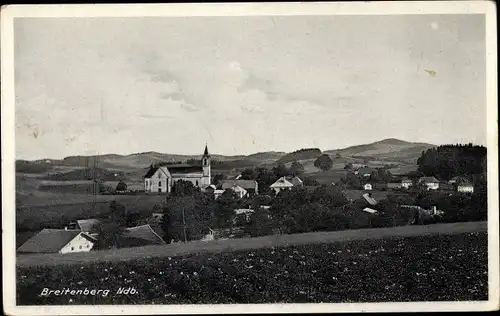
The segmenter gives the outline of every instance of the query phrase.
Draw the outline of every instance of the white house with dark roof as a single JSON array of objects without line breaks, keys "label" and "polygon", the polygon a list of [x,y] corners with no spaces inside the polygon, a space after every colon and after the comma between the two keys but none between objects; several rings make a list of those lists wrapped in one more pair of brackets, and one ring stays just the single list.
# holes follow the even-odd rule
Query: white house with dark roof
[{"label": "white house with dark roof", "polygon": [[17,251],[21,253],[60,253],[89,252],[97,242],[97,240],[81,230],[57,229],[44,229],[41,231],[19,247]]},{"label": "white house with dark roof", "polygon": [[203,156],[201,160],[201,165],[177,164],[167,165],[169,164],[159,164],[155,166],[151,165],[144,177],[144,186],[145,192],[149,192],[166,193],[171,192],[173,184],[177,181],[182,180],[191,182],[196,187],[204,189],[211,184],[211,160],[210,155],[208,152],[208,147],[206,146]]},{"label": "white house with dark roof", "polygon": [[456,191],[462,193],[473,193],[474,191],[474,186],[468,179],[464,178],[458,178],[454,185],[456,187]]},{"label": "white house with dark roof", "polygon": [[277,194],[281,191],[284,190],[288,190],[292,188],[293,187],[301,187],[303,186],[303,182],[298,176],[290,177],[292,176],[286,177],[285,176],[280,178],[269,187]]},{"label": "white house with dark roof", "polygon": [[418,183],[425,186],[427,190],[435,190],[439,189],[439,182],[435,177],[431,176],[432,177],[421,177],[418,181]]},{"label": "white house with dark roof", "polygon": [[401,186],[406,189],[408,189],[413,185],[413,181],[410,179],[402,179],[401,182]]},{"label": "white house with dark roof", "polygon": [[290,189],[294,186],[293,183],[287,180],[286,177],[282,177],[280,178],[269,187],[277,194],[281,191]]}]

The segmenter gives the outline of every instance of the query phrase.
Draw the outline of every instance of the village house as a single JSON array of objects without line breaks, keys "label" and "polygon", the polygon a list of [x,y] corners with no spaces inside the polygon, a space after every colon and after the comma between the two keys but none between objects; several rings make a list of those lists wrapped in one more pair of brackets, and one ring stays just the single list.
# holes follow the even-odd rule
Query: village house
[{"label": "village house", "polygon": [[462,180],[455,183],[457,192],[464,193],[473,193],[474,191],[474,187],[472,183],[471,183],[467,180]]},{"label": "village house", "polygon": [[214,199],[218,199],[225,191],[226,190],[214,190]]},{"label": "village house", "polygon": [[20,246],[17,251],[21,253],[62,253],[60,254],[79,252],[89,252],[97,242],[97,240],[81,230],[59,229],[44,229]]},{"label": "village house", "polygon": [[368,167],[364,167],[359,169],[354,172],[355,174],[361,177],[370,177],[372,172],[377,170]]},{"label": "village house", "polygon": [[211,184],[211,159],[206,145],[201,162],[201,165],[177,164],[167,165],[161,164],[154,166],[152,165],[144,177],[144,188],[145,192],[151,192],[166,193],[171,192],[173,184],[177,181],[182,180],[191,182],[196,187],[203,189]]},{"label": "village house", "polygon": [[424,186],[427,190],[437,190],[439,187],[439,181],[434,177],[421,177],[418,181],[419,184]]},{"label": "village house", "polygon": [[159,234],[163,234],[159,229],[155,230],[148,224],[134,227],[126,228],[119,238],[119,244],[120,248],[133,247],[137,247],[151,245],[165,244],[165,242]]},{"label": "village house", "polygon": [[94,238],[97,238],[102,222],[98,219],[82,219],[68,224],[67,229],[72,230],[79,230],[84,233],[85,233]]},{"label": "village house", "polygon": [[291,182],[286,179],[286,177],[282,177],[280,178],[270,186],[270,190],[271,189],[275,192],[276,196],[280,192],[284,190],[288,190],[292,188],[294,186]]},{"label": "village house", "polygon": [[223,190],[229,189],[234,187],[235,186],[241,187],[242,188],[248,192],[249,196],[259,195],[258,194],[258,183],[254,180],[253,180],[252,180],[230,179],[232,180],[222,180],[219,185],[218,187]]},{"label": "village house", "polygon": [[364,184],[363,188],[365,189],[363,190],[372,190],[372,185],[369,183],[365,183],[367,184]]},{"label": "village house", "polygon": [[250,196],[249,195],[249,193],[245,189],[240,186],[235,184],[230,188],[226,189],[229,190],[231,190],[237,194],[238,198],[242,199],[242,198]]},{"label": "village house", "polygon": [[235,225],[237,224],[239,219],[245,221],[245,222],[249,221],[251,214],[255,212],[254,211],[253,209],[235,209],[234,212],[235,218],[234,216],[233,223]]},{"label": "village house", "polygon": [[301,187],[303,186],[303,182],[300,178],[296,176],[291,177],[293,176],[285,177],[285,176],[280,178],[270,186],[270,190],[271,189],[275,192],[276,196],[280,191],[292,189],[290,188],[294,187]]},{"label": "village house", "polygon": [[401,186],[406,189],[408,189],[413,185],[413,181],[410,179],[402,179],[401,182]]}]

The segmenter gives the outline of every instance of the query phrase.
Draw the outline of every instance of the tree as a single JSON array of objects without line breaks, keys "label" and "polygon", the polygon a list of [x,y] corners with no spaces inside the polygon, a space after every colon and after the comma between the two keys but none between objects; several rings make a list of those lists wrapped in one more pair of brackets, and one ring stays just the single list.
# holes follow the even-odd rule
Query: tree
[{"label": "tree", "polygon": [[333,186],[328,186],[324,185],[316,189],[315,189],[311,196],[311,203],[318,203],[329,208],[333,208],[341,206],[348,204],[347,198],[337,189]]},{"label": "tree", "polygon": [[236,193],[232,190],[225,190],[219,197],[216,201],[217,205],[215,212],[215,218],[218,228],[229,228],[231,234],[232,234],[233,228],[234,210],[238,208],[239,199]]},{"label": "tree", "polygon": [[294,176],[298,176],[304,173],[304,167],[300,162],[296,161],[295,161],[291,164],[290,171],[291,175]]},{"label": "tree", "polygon": [[224,174],[217,174],[213,177],[212,182],[216,185],[221,181],[225,179],[225,178]]},{"label": "tree", "polygon": [[126,209],[124,205],[112,200],[109,205],[110,214],[107,218],[101,219],[101,224],[99,229],[98,246],[100,249],[104,249],[112,247],[116,248],[120,248],[119,239],[125,228],[127,218],[127,214]]},{"label": "tree", "polygon": [[127,184],[125,182],[121,181],[117,184],[115,191],[116,190],[118,192],[122,192],[127,190]]},{"label": "tree", "polygon": [[333,162],[331,158],[330,158],[328,154],[323,154],[317,158],[314,163],[314,166],[323,171],[325,171],[330,170],[333,166]]},{"label": "tree", "polygon": [[303,180],[303,185],[306,186],[317,186],[321,184],[315,179],[311,177],[305,177]]},{"label": "tree", "polygon": [[271,218],[270,212],[259,207],[257,207],[251,215],[249,221],[245,226],[244,229],[246,233],[250,234],[251,237],[254,237],[270,235],[273,233],[273,222]]},{"label": "tree", "polygon": [[272,168],[272,172],[275,174],[276,178],[279,178],[290,175],[290,171],[283,163],[279,162],[278,165]]},{"label": "tree", "polygon": [[340,180],[348,187],[354,189],[359,189],[361,186],[360,180],[359,179],[355,174],[351,172],[347,172],[347,174]]},{"label": "tree", "polygon": [[176,196],[193,195],[193,194],[196,190],[192,182],[189,181],[179,180],[175,182],[174,183],[172,189],[172,194]]},{"label": "tree", "polygon": [[167,202],[162,205],[164,214],[162,222],[162,228],[165,233],[165,238],[168,242],[173,239],[176,240],[197,240],[203,237],[203,233],[208,227],[212,227],[214,223],[215,206],[216,202],[209,196],[200,192],[194,192],[194,195],[183,195],[170,197]]}]

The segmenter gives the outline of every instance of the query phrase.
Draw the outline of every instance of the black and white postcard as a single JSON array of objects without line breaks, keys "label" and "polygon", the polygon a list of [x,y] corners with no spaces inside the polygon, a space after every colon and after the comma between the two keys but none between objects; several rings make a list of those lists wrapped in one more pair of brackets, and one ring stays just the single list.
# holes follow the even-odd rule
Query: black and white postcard
[{"label": "black and white postcard", "polygon": [[452,311],[485,311],[499,308],[499,247],[496,12],[494,3],[485,1],[405,2],[58,5],[7,5],[1,10],[3,294],[6,315],[63,315],[233,313]]}]

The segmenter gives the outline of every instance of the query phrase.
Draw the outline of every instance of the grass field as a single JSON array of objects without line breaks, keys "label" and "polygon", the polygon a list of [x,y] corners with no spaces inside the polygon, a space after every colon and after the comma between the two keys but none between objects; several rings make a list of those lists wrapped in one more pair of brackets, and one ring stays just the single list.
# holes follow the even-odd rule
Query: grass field
[{"label": "grass field", "polygon": [[[388,302],[488,300],[487,233],[471,233],[466,234],[428,236],[350,241],[339,243],[325,243],[268,248],[220,253],[205,253],[182,257],[142,258],[134,261],[102,262],[71,266],[17,268],[17,305],[113,304],[201,304],[236,303],[308,303],[331,302]],[[44,288],[54,290],[75,289],[102,289],[111,291],[106,295],[85,295],[39,296]],[[115,293],[121,287],[132,287],[136,294],[122,295]]]},{"label": "grass field", "polygon": [[139,247],[132,249],[126,248],[111,250],[94,251],[89,253],[55,254],[21,254],[17,256],[16,265],[20,267],[41,266],[50,266],[62,264],[79,264],[109,261],[119,261],[150,257],[169,257],[201,253],[213,253],[274,247],[282,247],[290,245],[297,245],[341,242],[359,240],[417,236],[458,234],[487,231],[487,222],[464,222],[460,223],[438,224],[419,226],[402,226],[386,228],[357,229],[341,231],[317,232],[285,235],[274,235],[252,238],[243,238],[223,240],[217,240],[208,242],[198,241],[165,245]]},{"label": "grass field", "polygon": [[151,212],[155,205],[160,205],[165,198],[165,195],[81,195],[71,194],[67,195],[61,194],[38,196],[33,196],[18,198],[21,202],[17,202],[18,206],[16,209],[16,226],[18,231],[23,232],[40,230],[43,228],[62,228],[70,221],[78,219],[82,219],[105,216],[109,213],[109,202],[114,200],[124,205],[128,212],[137,213],[135,212],[144,213]]}]

